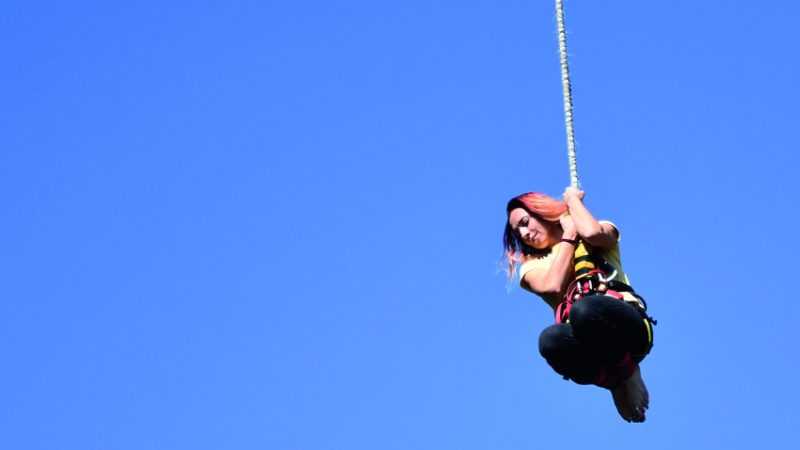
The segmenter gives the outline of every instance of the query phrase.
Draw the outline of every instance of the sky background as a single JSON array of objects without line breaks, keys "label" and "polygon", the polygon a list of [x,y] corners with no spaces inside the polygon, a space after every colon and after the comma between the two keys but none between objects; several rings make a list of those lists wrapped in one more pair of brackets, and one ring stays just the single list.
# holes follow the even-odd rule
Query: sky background
[{"label": "sky background", "polygon": [[797,252],[798,60],[800,9],[796,1],[567,1],[566,8],[580,176],[590,210],[619,225],[626,271],[656,317],[655,347],[641,368],[652,399],[646,424],[628,424],[619,418],[607,390],[564,382],[537,353],[537,334],[554,320],[545,302],[507,283],[500,262],[505,202],[514,195],[533,190],[559,196],[569,183],[553,1],[138,1],[10,1],[0,6],[0,355],[0,449],[443,449],[618,448],[625,441],[651,449],[795,448],[800,390],[796,256]]}]

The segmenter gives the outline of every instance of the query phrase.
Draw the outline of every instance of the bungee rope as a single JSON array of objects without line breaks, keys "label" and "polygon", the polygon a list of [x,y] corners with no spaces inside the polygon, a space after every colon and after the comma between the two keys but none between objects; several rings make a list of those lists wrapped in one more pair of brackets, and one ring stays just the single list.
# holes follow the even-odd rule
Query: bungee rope
[{"label": "bungee rope", "polygon": [[561,73],[565,118],[571,186],[575,188],[580,188],[580,183],[578,177],[573,124],[572,101],[571,82],[570,84],[567,50],[566,33],[564,21],[563,4],[563,0],[556,0],[556,9],[558,40],[559,44]]}]

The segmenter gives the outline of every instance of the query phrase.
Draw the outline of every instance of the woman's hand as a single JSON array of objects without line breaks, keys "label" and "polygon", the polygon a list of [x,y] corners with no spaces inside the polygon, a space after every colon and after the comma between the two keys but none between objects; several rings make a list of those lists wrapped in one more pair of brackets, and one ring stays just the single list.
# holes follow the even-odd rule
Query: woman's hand
[{"label": "woman's hand", "polygon": [[565,189],[563,196],[563,202],[569,207],[571,202],[573,198],[577,198],[581,203],[585,195],[585,192],[574,187],[570,186]]},{"label": "woman's hand", "polygon": [[[585,241],[593,246],[603,248],[611,248],[616,244],[618,235],[616,230],[611,224],[605,224],[601,225],[587,209],[583,202],[585,192],[579,189],[572,187],[567,187],[564,192],[563,200],[567,207],[567,210],[574,223],[574,228],[579,236]],[[565,229],[565,238],[571,238],[571,236],[566,234],[566,227]]]},{"label": "woman's hand", "polygon": [[568,214],[563,214],[559,219],[563,232],[562,238],[569,239],[576,239],[578,234],[577,229],[575,222],[572,217]]}]

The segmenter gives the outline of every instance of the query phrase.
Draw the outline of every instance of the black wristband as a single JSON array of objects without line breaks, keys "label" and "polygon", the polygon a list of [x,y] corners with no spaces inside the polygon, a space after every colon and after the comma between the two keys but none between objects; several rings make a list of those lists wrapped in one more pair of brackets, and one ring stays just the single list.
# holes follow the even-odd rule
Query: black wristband
[{"label": "black wristband", "polygon": [[577,245],[577,240],[575,239],[562,238],[560,241],[560,242],[564,242],[569,243],[573,245]]}]

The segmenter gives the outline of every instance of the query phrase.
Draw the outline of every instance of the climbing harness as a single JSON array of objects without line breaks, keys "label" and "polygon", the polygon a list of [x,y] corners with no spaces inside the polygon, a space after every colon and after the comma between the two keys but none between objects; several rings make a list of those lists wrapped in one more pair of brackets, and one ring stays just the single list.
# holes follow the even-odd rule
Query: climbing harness
[{"label": "climbing harness", "polygon": [[641,315],[648,333],[648,352],[653,342],[652,326],[657,324],[656,320],[647,314],[647,305],[644,299],[634,291],[632,287],[623,282],[616,280],[618,270],[603,257],[600,251],[594,249],[582,240],[579,240],[575,252],[573,262],[575,270],[575,278],[569,285],[562,300],[557,306],[555,316],[556,323],[568,323],[572,305],[586,297],[594,295],[602,295],[612,297],[631,304]]}]

